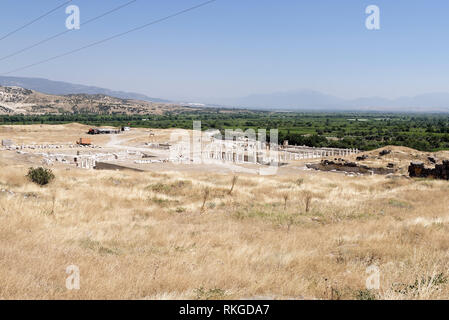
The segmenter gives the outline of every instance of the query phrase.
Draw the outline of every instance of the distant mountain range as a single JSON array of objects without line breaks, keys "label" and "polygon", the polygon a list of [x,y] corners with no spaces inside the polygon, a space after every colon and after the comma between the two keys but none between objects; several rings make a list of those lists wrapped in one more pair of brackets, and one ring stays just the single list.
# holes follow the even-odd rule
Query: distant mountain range
[{"label": "distant mountain range", "polygon": [[143,100],[141,101],[155,102],[168,103],[168,100],[150,97],[142,94],[129,92],[115,91],[99,87],[82,85],[58,81],[54,81],[42,78],[9,77],[0,76],[0,86],[16,86],[37,91],[41,93],[56,95],[81,94],[87,94],[94,95],[99,94],[122,99]]},{"label": "distant mountain range", "polygon": [[[266,94],[255,94],[237,98],[210,99],[193,104],[186,102],[182,104],[198,107],[226,107],[265,110],[308,111],[370,111],[393,112],[449,112],[449,92],[431,93],[423,94],[410,97],[402,97],[395,99],[388,99],[380,97],[365,97],[354,99],[345,99],[313,90],[299,90],[295,91],[278,92]],[[40,78],[8,77],[0,76],[0,86],[15,86],[33,90],[41,93],[53,95],[69,95],[73,94],[102,95],[122,99],[160,103],[170,103],[169,100],[150,97],[139,93],[116,91],[98,87],[68,83]]]},{"label": "distant mountain range", "polygon": [[413,112],[449,112],[449,93],[433,93],[423,94],[411,97],[403,97],[396,99],[389,99],[378,97],[369,97],[354,99],[344,99],[334,96],[311,90],[297,90],[299,91],[280,92],[268,94],[255,94],[244,97],[231,99],[222,99],[209,102],[218,105],[251,108],[251,109],[286,110],[297,111],[302,110],[337,111],[354,111]]}]

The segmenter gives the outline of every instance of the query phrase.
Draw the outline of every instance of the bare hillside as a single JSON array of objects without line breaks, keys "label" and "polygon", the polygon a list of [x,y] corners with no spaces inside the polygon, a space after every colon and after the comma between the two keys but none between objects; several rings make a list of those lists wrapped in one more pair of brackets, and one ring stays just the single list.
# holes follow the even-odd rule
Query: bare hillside
[{"label": "bare hillside", "polygon": [[39,92],[18,87],[0,87],[0,114],[24,114],[28,115],[51,114],[74,113],[123,114],[162,114],[167,111],[180,111],[188,109],[175,104],[157,103],[135,100],[122,99],[99,94],[93,95],[82,94],[58,95],[54,95],[44,94]]}]

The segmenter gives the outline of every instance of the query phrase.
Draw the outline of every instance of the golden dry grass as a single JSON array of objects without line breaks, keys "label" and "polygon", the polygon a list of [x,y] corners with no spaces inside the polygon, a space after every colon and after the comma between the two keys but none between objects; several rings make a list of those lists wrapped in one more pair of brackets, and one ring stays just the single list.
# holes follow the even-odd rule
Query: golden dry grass
[{"label": "golden dry grass", "polygon": [[[0,170],[0,298],[7,299],[231,299],[261,297],[267,298],[344,299],[372,298],[383,299],[408,299],[449,298],[448,276],[449,222],[449,183],[445,181],[410,180],[405,178],[389,179],[383,176],[351,177],[331,173],[303,172],[294,175],[266,177],[240,175],[231,194],[232,175],[185,172],[144,173],[55,169],[56,180],[47,187],[38,187],[25,179],[26,166],[8,163],[7,170]],[[81,290],[66,290],[66,266],[78,265],[81,273]],[[369,291],[365,289],[366,268],[374,264],[380,268],[380,289]],[[206,188],[209,192],[202,211]]]},{"label": "golden dry grass", "polygon": [[[77,123],[69,123],[71,124],[55,125],[6,125],[0,126],[0,139],[12,139],[16,145],[27,144],[47,144],[70,143],[74,144],[81,137],[89,137],[95,145],[104,145],[111,140],[111,135],[98,135],[88,136],[87,131],[94,126],[85,125]],[[163,142],[169,141],[172,129],[147,129],[139,128],[127,133],[125,138],[134,143],[153,141],[155,137]],[[153,137],[149,136],[150,132],[156,135]]]}]

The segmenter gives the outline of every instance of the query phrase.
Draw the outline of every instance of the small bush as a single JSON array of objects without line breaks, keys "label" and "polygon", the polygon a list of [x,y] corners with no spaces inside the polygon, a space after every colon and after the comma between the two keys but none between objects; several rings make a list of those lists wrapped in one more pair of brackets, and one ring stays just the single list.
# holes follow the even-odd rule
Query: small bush
[{"label": "small bush", "polygon": [[37,168],[29,168],[29,170],[27,176],[31,181],[41,186],[46,185],[52,181],[55,177],[53,173],[50,169],[46,169],[41,167]]},{"label": "small bush", "polygon": [[366,289],[364,290],[358,290],[355,295],[355,299],[358,300],[377,300],[377,297],[375,293],[370,290]]},{"label": "small bush", "polygon": [[219,288],[210,289],[206,289],[203,287],[201,287],[194,290],[196,296],[195,297],[196,300],[215,300],[222,299],[225,297],[226,293],[225,291]]},{"label": "small bush", "polygon": [[401,294],[415,296],[419,296],[421,290],[425,289],[429,290],[431,289],[436,290],[440,290],[442,285],[447,284],[448,278],[442,273],[440,273],[435,275],[426,277],[421,277],[421,279],[416,279],[413,284],[394,284],[393,286],[396,292]]},{"label": "small bush", "polygon": [[402,201],[394,199],[390,199],[388,203],[392,206],[394,207],[403,208],[412,209],[412,205],[404,201]]},{"label": "small bush", "polygon": [[192,186],[192,182],[187,180],[179,180],[169,184],[160,183],[158,183],[148,186],[147,189],[157,193],[176,196],[180,195],[181,191],[189,188]]}]

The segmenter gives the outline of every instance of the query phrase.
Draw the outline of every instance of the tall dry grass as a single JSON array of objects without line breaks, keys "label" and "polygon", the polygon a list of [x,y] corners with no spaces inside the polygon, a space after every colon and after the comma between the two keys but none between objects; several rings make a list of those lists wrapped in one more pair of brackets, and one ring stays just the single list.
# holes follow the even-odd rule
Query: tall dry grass
[{"label": "tall dry grass", "polygon": [[[382,176],[362,177],[348,177],[330,173],[304,172],[288,177],[239,176],[230,192],[229,175],[169,172],[163,173],[144,173],[103,171],[55,170],[56,180],[46,187],[39,187],[26,180],[26,166],[10,165],[7,170],[0,170],[0,298],[5,299],[232,299],[260,297],[278,299],[288,298],[307,299],[449,299],[448,278],[449,223],[449,184],[444,181],[389,179]],[[81,290],[66,290],[66,267],[70,265],[78,265],[81,273]],[[368,276],[365,270],[374,264],[380,271],[380,290],[366,290],[365,283]]]}]

